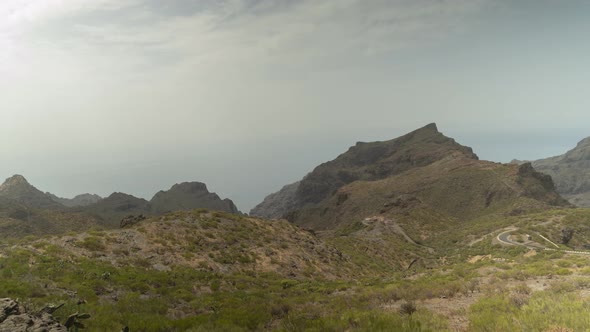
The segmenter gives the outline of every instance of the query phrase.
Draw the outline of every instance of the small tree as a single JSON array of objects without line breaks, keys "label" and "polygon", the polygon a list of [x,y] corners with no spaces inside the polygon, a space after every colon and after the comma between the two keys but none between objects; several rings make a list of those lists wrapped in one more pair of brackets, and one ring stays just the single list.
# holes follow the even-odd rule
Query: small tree
[{"label": "small tree", "polygon": [[561,235],[562,233],[561,239],[561,243],[566,245],[570,242],[573,237],[574,233],[574,230],[570,228],[566,227],[561,230]]}]

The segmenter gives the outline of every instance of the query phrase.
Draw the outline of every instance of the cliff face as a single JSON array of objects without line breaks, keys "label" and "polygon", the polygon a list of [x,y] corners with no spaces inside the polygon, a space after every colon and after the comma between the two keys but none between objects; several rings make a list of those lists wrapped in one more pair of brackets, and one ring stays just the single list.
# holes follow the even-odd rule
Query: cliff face
[{"label": "cliff face", "polygon": [[543,173],[550,175],[555,183],[558,192],[572,203],[582,207],[590,207],[590,137],[580,141],[575,148],[562,155],[550,158],[534,161],[532,164],[535,169]]},{"label": "cliff face", "polygon": [[286,211],[294,211],[297,207],[296,195],[300,182],[297,182],[292,184],[284,186],[281,190],[266,197],[263,202],[258,205],[250,211],[250,215],[262,217],[269,219],[278,219],[283,218]]},{"label": "cliff face", "polygon": [[390,141],[366,143],[360,142],[335,159],[318,166],[299,182],[285,187],[280,191],[267,197],[264,201],[251,211],[252,215],[269,218],[277,218],[285,216],[289,212],[299,209],[311,204],[316,204],[329,197],[339,188],[356,181],[374,181],[402,173],[414,168],[426,166],[442,159],[452,153],[456,153],[468,159],[478,159],[471,148],[463,146],[439,132],[435,124],[431,124]]}]

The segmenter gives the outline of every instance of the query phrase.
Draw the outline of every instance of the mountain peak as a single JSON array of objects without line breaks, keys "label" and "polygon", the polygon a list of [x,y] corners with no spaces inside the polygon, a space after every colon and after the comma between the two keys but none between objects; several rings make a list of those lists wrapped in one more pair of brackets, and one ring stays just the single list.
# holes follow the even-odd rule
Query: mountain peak
[{"label": "mountain peak", "polygon": [[29,183],[24,176],[16,174],[11,177],[7,178],[4,183],[0,186],[0,189],[14,186],[25,185],[30,185]]},{"label": "mountain peak", "polygon": [[0,187],[0,196],[14,200],[27,206],[37,208],[58,207],[62,205],[56,202],[48,195],[40,191],[32,185],[21,175],[14,175],[6,180]]},{"label": "mountain peak", "polygon": [[420,131],[433,131],[438,133],[439,132],[437,127],[436,123],[431,123],[417,130]]}]

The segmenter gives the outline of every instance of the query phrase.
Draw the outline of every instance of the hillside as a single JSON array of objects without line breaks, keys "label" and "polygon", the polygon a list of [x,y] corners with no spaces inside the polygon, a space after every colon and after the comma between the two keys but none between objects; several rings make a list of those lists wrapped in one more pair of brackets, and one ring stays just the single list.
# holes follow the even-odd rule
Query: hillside
[{"label": "hillside", "polygon": [[429,165],[443,158],[452,152],[456,152],[470,159],[478,159],[471,148],[463,146],[439,132],[435,124],[430,124],[424,127],[393,140],[382,142],[364,143],[360,142],[333,160],[318,166],[298,183],[285,187],[281,191],[266,198],[264,202],[252,210],[250,214],[267,218],[279,218],[294,210],[299,209],[309,204],[316,204],[333,194],[336,190],[347,184],[357,181],[375,181],[399,174],[411,169]]},{"label": "hillside", "polygon": [[[317,191],[303,199],[302,184],[288,185],[280,192],[270,196],[252,212],[276,216],[287,208],[292,210],[284,216],[290,221],[300,226],[322,232],[321,236],[338,247],[358,264],[374,270],[387,269],[403,269],[416,259],[424,266],[436,266],[432,258],[460,251],[472,240],[506,225],[508,217],[556,208],[570,207],[569,203],[558,194],[550,177],[534,170],[530,164],[502,164],[479,160],[472,150],[441,134],[433,124],[394,140],[385,142],[358,144],[331,162],[319,166],[300,183],[304,183],[309,179],[319,179],[308,183],[320,183],[319,188],[337,188],[317,203]],[[346,185],[333,174],[357,174],[346,178],[351,181]],[[297,208],[297,204],[305,201],[304,206]]]},{"label": "hillside", "polygon": [[[455,155],[451,155],[446,158],[430,165],[418,168],[396,176],[377,181],[359,181],[343,187],[332,196],[317,205],[302,209],[289,215],[289,219],[299,225],[316,229],[331,229],[372,216],[381,216],[396,220],[402,220],[422,229],[421,239],[425,240],[436,233],[434,227],[440,227],[451,232],[454,226],[491,215],[502,216],[523,214],[529,211],[564,206],[569,204],[555,192],[550,178],[533,170],[530,164],[518,165],[506,165],[470,159]],[[445,220],[449,220],[445,226],[438,223]]]},{"label": "hillside", "polygon": [[590,137],[580,141],[575,148],[562,155],[550,158],[538,160],[532,163],[535,169],[551,176],[556,185],[557,191],[564,197],[577,206],[586,207],[590,207]]},{"label": "hillside", "polygon": [[[0,263],[3,273],[0,296],[20,299],[33,314],[50,304],[64,304],[53,316],[63,324],[73,312],[88,313],[84,322],[87,331],[119,331],[126,327],[133,331],[181,331],[206,329],[213,331],[293,331],[320,330],[343,331],[489,331],[490,325],[505,332],[524,329],[534,331],[583,331],[588,293],[589,258],[585,255],[574,256],[555,251],[531,250],[522,245],[499,245],[495,237],[509,224],[514,233],[509,236],[516,241],[525,234],[533,234],[533,239],[547,245],[537,234],[543,234],[558,243],[563,227],[575,227],[576,246],[589,244],[590,212],[579,209],[562,209],[529,215],[508,216],[498,228],[462,247],[460,254],[448,255],[440,252],[427,264],[416,258],[401,269],[382,269],[380,262],[397,254],[389,244],[407,236],[396,221],[375,217],[340,232],[321,232],[317,235],[284,221],[270,221],[210,211],[180,212],[146,220],[128,228],[104,231],[96,231],[0,243]],[[422,246],[424,255],[434,249],[407,240],[406,245]],[[365,240],[359,243],[354,240],[359,233]]]}]

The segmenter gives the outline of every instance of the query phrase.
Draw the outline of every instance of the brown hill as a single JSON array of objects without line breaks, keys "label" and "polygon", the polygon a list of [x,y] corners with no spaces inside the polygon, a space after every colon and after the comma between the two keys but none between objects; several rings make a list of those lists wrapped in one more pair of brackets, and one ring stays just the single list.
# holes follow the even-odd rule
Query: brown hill
[{"label": "brown hill", "polygon": [[357,181],[374,181],[397,175],[414,168],[426,166],[444,158],[451,153],[457,153],[469,159],[478,160],[471,148],[463,146],[439,132],[435,124],[430,124],[424,127],[398,138],[389,141],[368,143],[358,143],[336,159],[318,166],[298,183],[286,187],[280,192],[267,197],[265,201],[251,211],[252,215],[270,218],[277,218],[285,216],[288,212],[302,208],[307,205],[318,203],[330,196],[338,189],[350,183]]}]

